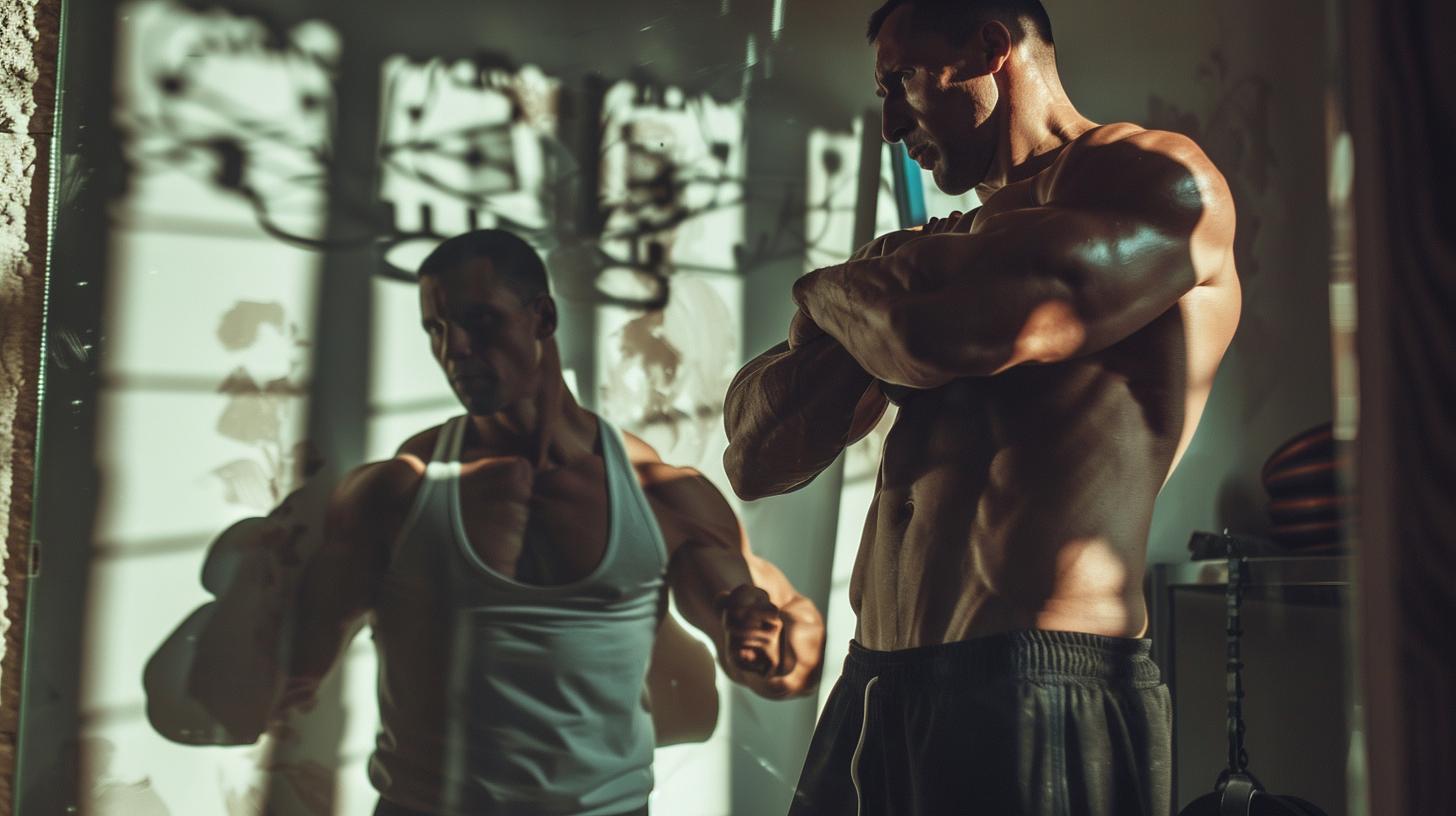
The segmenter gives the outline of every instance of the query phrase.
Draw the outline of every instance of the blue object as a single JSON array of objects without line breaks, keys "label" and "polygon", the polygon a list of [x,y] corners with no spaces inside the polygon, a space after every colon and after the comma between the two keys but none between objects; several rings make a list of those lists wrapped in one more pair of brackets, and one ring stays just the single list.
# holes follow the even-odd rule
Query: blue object
[{"label": "blue object", "polygon": [[923,183],[919,165],[910,157],[907,150],[903,144],[892,144],[891,149],[891,161],[895,196],[901,229],[924,225],[927,220],[927,213]]}]

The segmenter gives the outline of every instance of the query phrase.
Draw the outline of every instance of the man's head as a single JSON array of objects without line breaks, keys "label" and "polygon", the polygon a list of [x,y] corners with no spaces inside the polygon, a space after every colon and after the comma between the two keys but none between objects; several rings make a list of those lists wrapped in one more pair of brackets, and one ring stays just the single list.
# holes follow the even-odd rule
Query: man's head
[{"label": "man's head", "polygon": [[545,347],[557,327],[556,306],[549,292],[545,267],[535,250],[519,237],[502,230],[489,229],[470,232],[445,241],[426,258],[419,269],[421,316],[434,355],[461,401],[472,415],[487,416],[523,400],[533,399],[543,378],[552,374],[543,363]]},{"label": "man's head", "polygon": [[876,76],[879,95],[883,97],[883,136],[889,142],[903,141],[912,158],[933,172],[938,188],[956,196],[983,182],[996,158],[999,124],[1008,114],[1005,93],[1008,72],[1055,77],[1055,55],[1049,18],[1040,0],[889,0],[869,18],[868,38],[876,47]]}]

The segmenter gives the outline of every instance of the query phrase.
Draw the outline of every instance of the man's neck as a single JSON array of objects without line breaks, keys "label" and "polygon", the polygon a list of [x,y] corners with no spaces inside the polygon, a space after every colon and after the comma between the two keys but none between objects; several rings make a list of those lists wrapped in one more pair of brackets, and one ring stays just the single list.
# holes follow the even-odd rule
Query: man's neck
[{"label": "man's neck", "polygon": [[539,470],[562,464],[592,451],[595,445],[594,416],[575,401],[560,373],[556,371],[544,377],[534,396],[520,401],[494,414],[470,416],[475,441],[486,456],[517,456],[527,459]]},{"label": "man's neck", "polygon": [[1057,81],[1038,77],[1007,88],[1005,121],[1002,126],[996,160],[986,180],[976,187],[977,195],[983,202],[1002,187],[1035,176],[1052,163],[1066,145],[1097,125],[1077,111]]}]

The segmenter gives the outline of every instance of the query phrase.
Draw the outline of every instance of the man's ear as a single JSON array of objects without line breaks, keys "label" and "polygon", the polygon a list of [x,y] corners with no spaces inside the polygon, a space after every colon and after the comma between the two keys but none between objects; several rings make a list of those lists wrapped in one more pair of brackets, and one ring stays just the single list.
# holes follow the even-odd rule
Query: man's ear
[{"label": "man's ear", "polygon": [[536,298],[533,305],[537,315],[537,323],[536,336],[538,340],[544,340],[553,337],[558,325],[558,313],[554,299],[551,295],[543,293]]},{"label": "man's ear", "polygon": [[1014,44],[1011,32],[1001,21],[991,20],[982,24],[970,45],[984,61],[986,72],[990,74],[1000,73],[1007,62]]}]

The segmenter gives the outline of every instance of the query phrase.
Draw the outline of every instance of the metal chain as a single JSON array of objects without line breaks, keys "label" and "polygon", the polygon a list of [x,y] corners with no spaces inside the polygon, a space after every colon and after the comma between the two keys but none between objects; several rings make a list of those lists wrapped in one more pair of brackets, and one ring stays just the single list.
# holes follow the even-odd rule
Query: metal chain
[{"label": "metal chain", "polygon": [[1232,538],[1225,535],[1225,541],[1228,557],[1228,571],[1226,596],[1227,618],[1227,649],[1226,662],[1228,705],[1228,755],[1229,771],[1237,773],[1246,772],[1248,765],[1248,756],[1244,746],[1245,724],[1242,717],[1242,699],[1244,695],[1241,673],[1243,666],[1240,656],[1240,637],[1242,633],[1240,618],[1240,608],[1245,568],[1245,559],[1237,554]]}]

